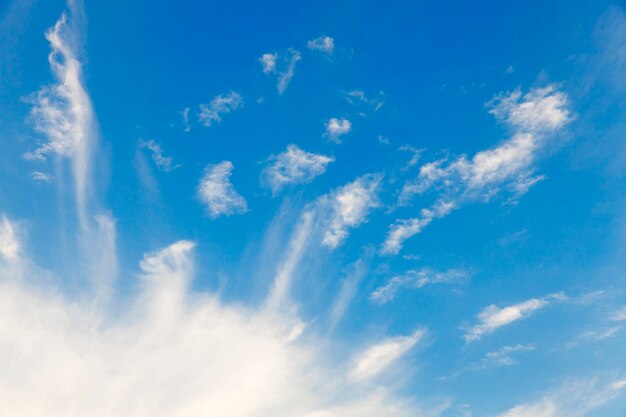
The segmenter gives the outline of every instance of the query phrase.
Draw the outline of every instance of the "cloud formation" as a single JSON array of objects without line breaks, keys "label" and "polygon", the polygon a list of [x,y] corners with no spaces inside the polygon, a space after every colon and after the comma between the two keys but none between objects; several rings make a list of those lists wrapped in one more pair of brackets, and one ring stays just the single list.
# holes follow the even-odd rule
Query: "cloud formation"
[{"label": "cloud formation", "polygon": [[342,118],[341,119],[335,118],[331,118],[325,122],[325,136],[330,140],[336,143],[341,143],[340,137],[350,132],[352,127],[351,123],[348,119]]},{"label": "cloud formation", "polygon": [[[541,88],[536,88],[523,95],[520,90],[507,94],[500,94],[489,103],[489,112],[506,125],[511,131],[511,137],[496,147],[478,152],[472,158],[462,155],[452,160],[442,159],[421,165],[417,179],[406,182],[401,191],[398,201],[399,206],[409,205],[415,197],[434,190],[437,196],[433,208],[444,204],[458,207],[468,202],[477,201],[487,201],[493,196],[504,190],[516,197],[523,195],[535,184],[545,178],[535,174],[535,163],[539,154],[551,136],[571,120],[566,94],[557,90],[556,84]],[[383,245],[382,252],[389,254],[398,253],[405,240],[417,234],[435,218],[445,216],[450,210],[439,216],[417,218],[399,221],[390,227],[387,240]]]},{"label": "cloud formation", "polygon": [[165,172],[169,172],[178,167],[178,165],[174,165],[173,158],[164,156],[163,151],[160,145],[153,140],[149,140],[147,141],[140,141],[139,146],[146,149],[150,151],[151,158],[158,169]]},{"label": "cloud formation", "polygon": [[610,382],[599,383],[598,378],[594,378],[589,380],[582,380],[565,383],[562,387],[547,394],[540,400],[516,406],[496,417],[581,417],[585,416],[590,412],[599,408],[618,396],[622,394],[622,390],[626,387],[626,381],[622,380],[614,380]]},{"label": "cloud formation", "polygon": [[560,293],[551,295],[541,298],[533,298],[514,305],[501,308],[494,305],[483,308],[477,316],[478,323],[469,329],[464,336],[465,342],[470,342],[478,340],[483,336],[492,333],[502,327],[512,323],[529,317],[536,311],[543,308],[555,300],[563,300],[564,296]]},{"label": "cloud formation", "polygon": [[322,198],[320,204],[329,209],[329,219],[328,224],[323,235],[323,244],[331,248],[335,248],[341,244],[348,235],[348,230],[357,226],[365,222],[372,209],[380,205],[377,193],[383,176],[379,174],[368,174],[358,178],[352,182],[335,190]]},{"label": "cloud formation", "polygon": [[408,271],[403,274],[392,277],[386,284],[375,289],[370,295],[370,300],[377,303],[384,304],[392,301],[401,289],[418,289],[428,285],[444,283],[453,283],[462,281],[468,278],[471,274],[467,271],[457,269],[453,269],[445,271],[436,271],[429,268],[423,268],[421,269]]},{"label": "cloud formation", "polygon": [[20,244],[14,224],[4,215],[2,215],[0,225],[0,255],[5,261],[10,262],[16,261],[18,259],[20,252]]},{"label": "cloud formation", "polygon": [[307,41],[307,46],[309,49],[321,52],[330,57],[333,53],[334,49],[334,38],[327,36],[321,36],[315,39]]},{"label": "cloud formation", "polygon": [[263,73],[267,75],[275,75],[277,80],[277,90],[280,96],[282,95],[288,86],[295,73],[295,67],[297,62],[301,60],[301,53],[294,49],[290,48],[285,51],[270,53],[265,53],[258,59],[262,66]]},{"label": "cloud formation", "polygon": [[231,161],[224,161],[214,165],[208,165],[205,170],[197,189],[199,199],[206,205],[207,211],[211,218],[216,218],[220,216],[229,216],[235,214],[241,214],[247,212],[248,208],[246,200],[239,194],[238,194],[230,180],[234,166]]},{"label": "cloud formation", "polygon": [[0,383],[0,411],[17,417],[78,416],[129,416],[171,417],[212,414],[217,410],[224,417],[264,416],[409,417],[420,411],[384,386],[359,384],[362,379],[372,377],[386,369],[420,340],[423,329],[410,336],[386,340],[358,355],[354,369],[335,360],[328,364],[328,353],[319,348],[325,343],[313,334],[303,340],[290,335],[300,322],[295,316],[225,304],[213,294],[193,292],[190,288],[194,275],[194,242],[182,240],[144,256],[140,264],[138,293],[113,313],[94,307],[91,301],[68,300],[52,288],[28,286],[18,281],[0,281]]},{"label": "cloud formation", "polygon": [[418,328],[412,335],[388,338],[376,344],[369,347],[355,357],[353,367],[350,376],[356,380],[363,380],[372,378],[380,374],[387,369],[402,356],[412,349],[422,338],[427,330],[423,328]]},{"label": "cloud formation", "polygon": [[203,123],[205,127],[209,127],[216,123],[222,122],[222,115],[232,112],[233,110],[237,110],[243,107],[243,98],[237,93],[232,91],[226,94],[218,95],[212,99],[210,103],[206,104],[200,104],[199,121]]},{"label": "cloud formation", "polygon": [[271,163],[263,170],[261,180],[262,185],[271,189],[273,194],[277,194],[289,185],[310,183],[315,178],[325,172],[328,164],[334,161],[334,158],[325,155],[306,152],[295,145],[291,144],[287,146],[286,151],[277,155],[273,155],[267,160]]}]

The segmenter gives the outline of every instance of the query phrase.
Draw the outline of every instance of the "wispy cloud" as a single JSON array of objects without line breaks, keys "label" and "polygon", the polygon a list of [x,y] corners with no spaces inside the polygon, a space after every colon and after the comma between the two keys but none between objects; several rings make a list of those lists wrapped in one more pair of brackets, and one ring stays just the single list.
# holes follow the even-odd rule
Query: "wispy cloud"
[{"label": "wispy cloud", "polygon": [[454,283],[466,280],[472,274],[468,271],[457,269],[453,269],[446,271],[436,271],[429,268],[423,268],[421,269],[408,271],[403,274],[392,277],[386,284],[375,289],[370,296],[370,300],[377,303],[384,304],[392,301],[400,290],[405,289],[418,289],[428,285],[446,283]]},{"label": "wispy cloud", "polygon": [[35,171],[31,172],[31,177],[34,181],[41,182],[49,182],[53,180],[54,178],[51,174],[39,171]]},{"label": "wispy cloud", "polygon": [[414,347],[422,338],[426,332],[426,328],[418,328],[412,335],[389,338],[369,347],[355,357],[354,364],[350,376],[355,380],[364,380],[372,378],[380,374],[391,366],[395,362]]},{"label": "wispy cloud", "polygon": [[320,202],[324,207],[328,207],[330,211],[328,225],[323,235],[323,244],[331,248],[334,248],[340,245],[348,235],[348,230],[357,226],[365,222],[371,210],[380,205],[377,194],[383,176],[379,174],[367,174],[321,198]]},{"label": "wispy cloud", "polygon": [[343,317],[357,292],[360,284],[367,274],[369,270],[370,263],[374,252],[372,248],[368,248],[363,256],[355,262],[349,265],[346,269],[345,276],[338,292],[333,302],[330,314],[330,326],[332,330]]},{"label": "wispy cloud", "polygon": [[35,129],[46,137],[47,141],[34,150],[25,154],[25,158],[31,160],[45,160],[50,154],[71,159],[78,212],[84,225],[87,221],[87,201],[91,179],[90,173],[92,169],[92,155],[97,142],[97,132],[94,126],[95,120],[91,100],[83,84],[82,65],[77,55],[76,48],[80,43],[79,22],[81,14],[80,3],[70,2],[71,22],[68,24],[68,17],[64,14],[46,34],[51,50],[48,60],[57,83],[40,89],[32,98],[33,106],[31,114]]},{"label": "wispy cloud", "polygon": [[542,399],[538,401],[525,404],[518,405],[503,413],[498,415],[498,417],[581,417],[585,416],[592,411],[606,404],[620,395],[626,384],[623,380],[614,380],[607,383],[599,384],[597,377],[586,381],[582,380],[566,383],[560,388],[544,395]]},{"label": "wispy cloud", "polygon": [[17,235],[16,226],[4,215],[2,215],[0,225],[0,255],[6,262],[14,262],[19,258],[20,252],[20,242]]},{"label": "wispy cloud", "polygon": [[182,118],[183,124],[183,129],[185,133],[186,133],[190,132],[191,128],[189,118],[190,113],[190,109],[191,108],[187,107],[181,111],[180,114]]},{"label": "wispy cloud", "polygon": [[[443,159],[427,163],[422,166],[416,179],[406,183],[403,187],[398,200],[398,206],[409,205],[414,197],[433,189],[438,193],[436,205],[444,202],[458,207],[466,202],[479,200],[487,201],[494,195],[503,190],[508,190],[515,198],[525,194],[530,188],[545,177],[535,174],[535,162],[547,139],[571,120],[566,94],[557,90],[557,86],[550,85],[543,88],[536,88],[523,95],[519,89],[509,94],[500,94],[489,103],[489,112],[509,127],[512,132],[511,137],[499,146],[478,152],[470,159],[463,155],[451,161]],[[397,253],[405,240],[418,233],[435,218],[420,218],[405,220],[391,226],[388,238],[394,239],[383,244],[383,253]]]},{"label": "wispy cloud", "polygon": [[226,94],[218,95],[212,99],[210,103],[206,104],[200,104],[199,121],[208,127],[214,124],[222,121],[222,115],[226,114],[243,107],[243,98],[237,93],[232,91]]},{"label": "wispy cloud", "polygon": [[434,220],[445,216],[457,207],[454,202],[440,200],[431,208],[421,210],[421,217],[409,219],[402,219],[390,226],[384,242],[381,247],[380,252],[384,255],[397,254],[401,249],[405,240],[419,233]]},{"label": "wispy cloud", "polygon": [[293,330],[303,326],[294,314],[275,315],[272,311],[249,309],[223,303],[215,294],[190,291],[194,273],[194,241],[181,240],[161,249],[145,254],[140,264],[138,292],[113,315],[85,300],[67,299],[54,290],[3,280],[0,285],[0,363],[3,369],[0,379],[1,410],[17,416],[103,416],[122,415],[171,417],[183,415],[207,415],[219,410],[220,415],[238,417],[254,415],[293,416],[318,416],[409,417],[418,414],[417,408],[384,386],[362,384],[350,377],[366,378],[381,371],[417,343],[421,334],[386,341],[359,357],[359,371],[354,374],[336,359],[328,363],[329,353],[321,348],[327,342],[312,333],[307,341],[291,337]]},{"label": "wispy cloud", "polygon": [[381,91],[376,94],[369,95],[361,90],[351,90],[349,91],[341,91],[346,101],[354,106],[360,107],[362,111],[359,113],[363,116],[365,116],[367,112],[376,112],[382,108],[385,102],[385,95],[383,91]]},{"label": "wispy cloud", "polygon": [[151,158],[158,169],[165,172],[169,172],[179,167],[179,165],[175,165],[172,157],[167,157],[163,155],[163,151],[160,145],[153,140],[142,141],[143,140],[139,142],[139,147],[147,149],[151,153]]},{"label": "wispy cloud", "polygon": [[612,326],[610,327],[604,327],[585,331],[581,333],[572,340],[566,344],[566,348],[569,349],[588,343],[593,342],[597,342],[614,337],[616,334],[622,330],[622,326]]},{"label": "wispy cloud", "polygon": [[614,311],[611,315],[611,320],[616,321],[626,321],[626,306]]},{"label": "wispy cloud", "polygon": [[272,156],[267,160],[271,163],[263,170],[261,180],[262,185],[270,188],[274,194],[279,193],[285,187],[296,184],[305,184],[310,182],[315,178],[325,172],[328,164],[334,161],[334,158],[324,155],[307,152],[301,149],[297,145],[289,144],[285,152]]},{"label": "wispy cloud", "polygon": [[321,36],[307,42],[307,46],[309,49],[321,52],[330,57],[333,53],[334,49],[334,38],[327,36]]},{"label": "wispy cloud", "polygon": [[295,68],[296,64],[301,58],[301,54],[296,50],[290,48],[283,52],[265,53],[258,59],[262,66],[263,73],[268,75],[272,74],[276,76],[277,80],[277,89],[279,94],[282,95],[288,86],[295,73]]},{"label": "wispy cloud", "polygon": [[200,199],[206,206],[208,213],[211,218],[216,218],[223,215],[228,216],[235,214],[241,214],[248,211],[248,207],[246,201],[241,195],[237,193],[230,179],[234,165],[229,161],[224,161],[217,164],[207,166],[199,183],[197,191]]},{"label": "wispy cloud", "polygon": [[501,308],[495,305],[491,305],[481,310],[477,317],[479,322],[472,327],[465,333],[464,338],[466,342],[470,342],[478,340],[483,336],[492,333],[502,327],[527,318],[537,311],[545,307],[555,300],[563,300],[564,296],[559,293],[540,298],[533,298],[514,305],[503,307]]},{"label": "wispy cloud", "polygon": [[517,361],[516,356],[523,352],[528,352],[536,350],[534,344],[516,344],[518,345],[504,346],[497,350],[488,352],[479,360],[471,363],[465,366],[450,376],[441,378],[442,380],[446,380],[450,378],[455,378],[467,372],[476,372],[495,367],[508,366],[516,365]]},{"label": "wispy cloud", "polygon": [[350,132],[352,127],[351,123],[348,119],[342,118],[341,119],[335,118],[331,118],[326,121],[325,126],[325,136],[330,140],[336,143],[341,143],[340,137]]}]

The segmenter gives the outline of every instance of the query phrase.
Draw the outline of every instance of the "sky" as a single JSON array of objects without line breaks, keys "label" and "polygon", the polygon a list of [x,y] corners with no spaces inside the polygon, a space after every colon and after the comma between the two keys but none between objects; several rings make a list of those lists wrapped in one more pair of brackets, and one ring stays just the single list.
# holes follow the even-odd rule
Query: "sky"
[{"label": "sky", "polygon": [[626,4],[611,0],[495,1],[235,1],[158,1],[0,0],[0,414],[18,417],[61,416],[396,417],[623,417],[626,403]]}]

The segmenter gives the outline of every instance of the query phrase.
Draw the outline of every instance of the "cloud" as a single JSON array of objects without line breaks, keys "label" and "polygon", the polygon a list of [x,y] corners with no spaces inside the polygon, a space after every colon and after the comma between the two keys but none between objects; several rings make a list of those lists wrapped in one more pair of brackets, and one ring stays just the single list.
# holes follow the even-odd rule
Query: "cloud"
[{"label": "cloud", "polygon": [[183,122],[183,128],[185,133],[186,133],[190,132],[191,128],[189,121],[190,108],[188,107],[187,107],[180,112]]},{"label": "cloud", "polygon": [[1,258],[8,262],[13,262],[19,259],[20,251],[20,242],[18,238],[15,225],[4,215],[2,215],[0,225],[0,254]]},{"label": "cloud", "polygon": [[619,309],[612,313],[611,318],[611,320],[616,321],[626,321],[626,307],[623,307]]},{"label": "cloud", "polygon": [[341,119],[335,118],[331,118],[325,122],[325,135],[330,140],[336,143],[341,143],[340,136],[347,134],[351,131],[351,122],[347,119],[343,118]]},{"label": "cloud", "polygon": [[97,142],[97,132],[95,128],[95,117],[91,100],[83,84],[82,65],[78,58],[76,49],[80,43],[78,26],[82,12],[80,3],[70,2],[71,14],[70,24],[65,13],[45,35],[51,49],[48,60],[57,84],[42,87],[31,99],[33,106],[30,115],[34,123],[35,130],[46,137],[48,141],[24,155],[27,160],[45,160],[49,156],[58,156],[71,159],[76,201],[82,224],[87,222],[87,201],[90,184],[90,174],[92,167],[92,155]]},{"label": "cloud", "polygon": [[212,124],[222,122],[222,114],[226,114],[243,107],[243,99],[238,93],[230,91],[230,93],[216,96],[209,104],[200,104],[199,109],[200,109],[199,120],[207,127],[211,126]]},{"label": "cloud", "polygon": [[294,328],[302,328],[299,319],[291,314],[278,315],[266,310],[254,310],[223,302],[214,294],[190,290],[194,274],[194,242],[182,240],[143,256],[141,263],[136,294],[116,305],[115,312],[93,305],[90,300],[65,298],[57,289],[5,280],[0,281],[0,384],[0,413],[21,417],[68,416],[132,416],[169,417],[218,414],[225,417],[262,416],[407,417],[421,414],[416,406],[385,386],[360,384],[361,380],[380,373],[417,343],[423,333],[421,329],[411,336],[385,340],[357,356],[356,371],[322,347],[328,342],[313,333],[305,339],[291,337]]},{"label": "cloud", "polygon": [[566,344],[566,348],[569,349],[573,348],[585,343],[592,342],[598,342],[612,337],[622,330],[622,326],[612,326],[598,329],[590,330],[583,332],[577,336],[572,340]]},{"label": "cloud", "polygon": [[229,181],[234,167],[231,161],[224,161],[214,165],[208,165],[199,183],[197,192],[200,199],[207,207],[208,213],[211,218],[216,218],[223,215],[228,216],[235,214],[241,214],[248,211],[248,207],[244,198],[235,191],[233,184]]},{"label": "cloud", "polygon": [[31,173],[31,177],[34,181],[43,182],[49,182],[53,180],[54,178],[51,174],[42,172],[40,171],[34,171],[32,172]]},{"label": "cloud", "polygon": [[354,106],[359,106],[364,110],[359,114],[365,117],[365,111],[369,111],[376,112],[382,108],[384,104],[385,100],[385,95],[383,91],[378,92],[375,98],[374,96],[368,95],[362,90],[353,90],[349,91],[343,91],[341,92],[348,103]]},{"label": "cloud", "polygon": [[278,57],[278,53],[265,53],[259,59],[262,65],[263,73],[268,74],[276,72],[276,64]]},{"label": "cloud", "polygon": [[330,316],[330,325],[331,329],[335,327],[344,316],[352,300],[356,294],[362,281],[368,273],[374,251],[369,247],[363,256],[355,262],[347,266],[344,279],[332,305]]},{"label": "cloud", "polygon": [[620,380],[610,382],[606,384],[599,384],[597,377],[586,381],[582,380],[564,384],[562,387],[547,394],[539,401],[518,405],[503,413],[496,417],[581,417],[585,416],[590,412],[606,404],[617,397],[626,384],[622,385]]},{"label": "cloud", "polygon": [[[511,129],[511,137],[501,144],[493,148],[477,152],[472,158],[462,155],[453,160],[441,159],[421,165],[417,178],[404,184],[398,199],[398,206],[408,206],[416,196],[434,190],[438,201],[458,207],[468,202],[477,201],[487,201],[493,196],[504,190],[512,194],[514,199],[528,192],[533,185],[546,177],[535,174],[535,163],[539,154],[551,136],[572,119],[568,108],[568,99],[566,94],[557,90],[556,84],[541,88],[536,88],[523,95],[519,90],[506,94],[500,94],[488,103],[490,113]],[[389,235],[396,234],[399,238],[383,245],[383,251],[390,254],[398,253],[404,241],[418,233],[436,217],[426,218],[425,217],[398,222],[392,226]]]},{"label": "cloud", "polygon": [[385,240],[380,249],[380,253],[384,255],[397,254],[401,249],[405,240],[421,232],[422,229],[428,225],[435,219],[444,217],[456,207],[454,202],[438,201],[433,207],[421,210],[421,217],[417,218],[399,220],[394,224],[390,226]]},{"label": "cloud", "polygon": [[320,51],[328,56],[332,56],[334,49],[334,38],[327,36],[321,36],[317,38],[312,40],[307,41],[307,47],[312,50],[316,51]]},{"label": "cloud", "polygon": [[466,342],[470,342],[478,340],[484,335],[493,333],[496,330],[512,323],[529,317],[536,311],[545,307],[553,300],[561,300],[564,298],[562,294],[554,294],[543,298],[533,298],[514,305],[501,308],[495,305],[491,305],[482,309],[478,315],[478,324],[470,328],[464,336]]},{"label": "cloud", "polygon": [[348,235],[348,229],[354,228],[365,222],[371,210],[380,205],[377,195],[382,177],[380,174],[367,174],[340,188],[323,197],[319,202],[325,207],[329,207],[330,215],[328,225],[323,235],[323,244],[331,248],[335,248],[341,244]]},{"label": "cloud", "polygon": [[384,285],[377,288],[370,294],[370,300],[377,303],[384,304],[392,301],[401,289],[418,289],[428,285],[443,283],[453,283],[462,281],[468,278],[471,274],[467,271],[457,269],[453,269],[445,271],[436,271],[429,268],[423,268],[416,270],[410,270],[401,275],[394,276]]},{"label": "cloud", "polygon": [[139,141],[139,148],[144,148],[150,151],[152,159],[158,169],[165,172],[169,172],[179,167],[179,165],[174,165],[172,157],[166,157],[163,155],[163,151],[160,145],[153,140],[146,141]]},{"label": "cloud", "polygon": [[380,374],[387,369],[402,356],[412,349],[422,338],[427,330],[423,328],[418,328],[412,335],[388,338],[374,345],[369,347],[355,357],[354,364],[350,376],[355,380],[364,380],[372,378]]},{"label": "cloud", "polygon": [[261,184],[270,188],[274,194],[278,193],[285,187],[289,185],[310,183],[315,178],[325,172],[328,164],[334,161],[334,158],[324,155],[307,152],[301,149],[297,145],[289,144],[285,152],[275,156],[273,154],[268,160],[272,163],[263,170]]},{"label": "cloud", "polygon": [[265,53],[259,58],[259,60],[262,66],[263,73],[268,75],[272,74],[276,76],[277,80],[277,89],[279,94],[282,95],[288,86],[295,73],[295,68],[296,64],[301,58],[301,54],[296,50],[290,48],[283,52]]}]

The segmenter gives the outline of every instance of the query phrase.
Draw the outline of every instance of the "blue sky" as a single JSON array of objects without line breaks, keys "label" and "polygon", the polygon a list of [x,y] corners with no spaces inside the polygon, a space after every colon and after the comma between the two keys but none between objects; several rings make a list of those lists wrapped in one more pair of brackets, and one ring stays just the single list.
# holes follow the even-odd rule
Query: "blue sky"
[{"label": "blue sky", "polygon": [[626,213],[626,8],[619,1],[433,2],[320,1],[316,2],[103,2],[17,0],[0,2],[0,297],[0,412],[18,416],[261,416],[622,417],[626,408],[626,298],[625,287]]}]

